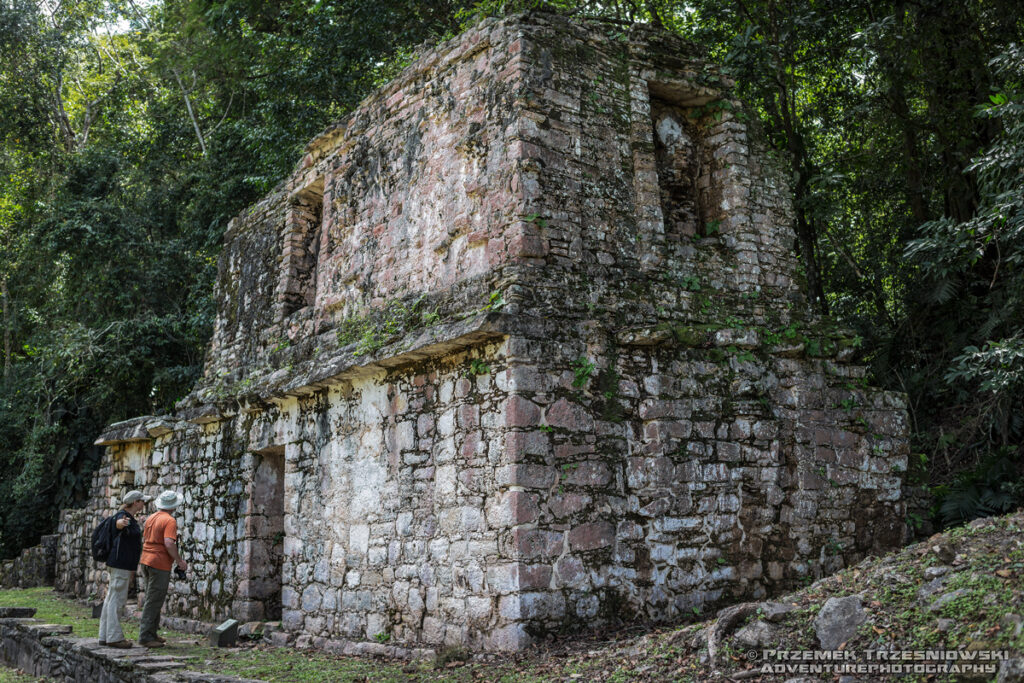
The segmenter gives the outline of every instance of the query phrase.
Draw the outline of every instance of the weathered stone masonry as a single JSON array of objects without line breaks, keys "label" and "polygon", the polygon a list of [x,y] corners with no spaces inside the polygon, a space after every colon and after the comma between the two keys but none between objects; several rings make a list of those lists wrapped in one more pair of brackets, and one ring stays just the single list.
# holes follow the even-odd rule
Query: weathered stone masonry
[{"label": "weathered stone masonry", "polygon": [[684,43],[647,29],[609,36],[603,28],[542,14],[486,22],[429,52],[314,143],[292,177],[228,225],[217,288],[218,315],[203,380],[173,414],[115,424],[100,438],[109,455],[94,481],[94,504],[63,517],[57,586],[81,594],[102,593],[104,577],[86,558],[82,536],[128,487],[182,489],[184,532],[194,570],[187,581],[174,581],[170,611],[193,618],[279,619],[300,646],[381,640],[407,648],[454,645],[493,650],[517,650],[545,631],[594,625],[612,617],[669,620],[706,605],[767,593],[900,543],[906,420],[901,397],[867,386],[863,367],[849,363],[856,340],[812,316],[802,295],[785,174],[756,141],[725,79]]}]

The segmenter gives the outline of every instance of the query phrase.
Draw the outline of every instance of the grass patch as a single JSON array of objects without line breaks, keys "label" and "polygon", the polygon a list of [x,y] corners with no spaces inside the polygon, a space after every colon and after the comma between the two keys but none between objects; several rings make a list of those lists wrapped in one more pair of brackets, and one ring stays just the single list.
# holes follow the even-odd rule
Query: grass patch
[{"label": "grass patch", "polygon": [[[33,607],[38,609],[34,618],[45,623],[68,625],[73,626],[73,635],[77,637],[98,638],[99,620],[91,617],[91,607],[62,596],[47,586],[23,589],[0,589],[0,607]],[[138,640],[138,620],[131,618],[122,618],[121,623],[126,639]],[[171,639],[196,639],[196,635],[162,629]]]},{"label": "grass patch", "polygon": [[[75,637],[98,637],[99,620],[91,618],[91,608],[63,597],[56,593],[49,586],[23,589],[8,589],[0,590],[0,607],[33,607],[37,609],[35,618],[46,623],[72,625]],[[123,623],[126,633],[130,625],[126,619]],[[135,636],[137,636],[137,626],[135,626]]]},{"label": "grass patch", "polygon": [[217,649],[206,647],[192,647],[183,660],[193,669],[273,682],[294,682],[325,683],[373,680],[379,683],[386,683],[410,680],[410,672],[403,670],[403,664],[334,656],[318,652],[260,646],[255,648],[233,649]]},{"label": "grass patch", "polygon": [[34,683],[38,681],[45,681],[48,679],[42,678],[38,678],[25,674],[18,670],[16,670],[0,665],[0,683]]}]

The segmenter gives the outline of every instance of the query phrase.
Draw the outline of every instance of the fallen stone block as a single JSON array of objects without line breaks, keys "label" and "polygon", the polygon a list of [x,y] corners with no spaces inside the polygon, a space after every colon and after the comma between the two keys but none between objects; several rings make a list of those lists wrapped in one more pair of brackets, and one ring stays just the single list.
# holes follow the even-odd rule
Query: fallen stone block
[{"label": "fallen stone block", "polygon": [[254,621],[242,624],[239,628],[238,634],[240,638],[258,638],[262,636],[264,631],[264,622]]},{"label": "fallen stone block", "polygon": [[276,631],[270,634],[270,643],[276,647],[284,647],[289,645],[293,639],[293,634],[282,631]]},{"label": "fallen stone block", "polygon": [[843,598],[829,598],[813,622],[816,635],[823,650],[834,650],[855,636],[859,626],[867,620],[867,615],[858,596],[850,596]]},{"label": "fallen stone block", "polygon": [[237,645],[239,621],[232,619],[228,619],[210,631],[209,636],[209,642],[212,647],[229,647]]},{"label": "fallen stone block", "polygon": [[997,683],[1024,683],[1024,659],[1009,659],[1001,662],[997,679]]},{"label": "fallen stone block", "polygon": [[776,638],[775,632],[769,624],[762,620],[758,620],[745,626],[738,631],[734,637],[736,644],[744,648],[753,649],[766,647],[772,643]]},{"label": "fallen stone block", "polygon": [[281,621],[276,621],[274,622],[267,622],[263,624],[262,638],[264,642],[270,643],[272,639],[273,634],[281,630]]},{"label": "fallen stone block", "polygon": [[36,608],[24,607],[0,607],[0,618],[33,618],[37,611]]}]

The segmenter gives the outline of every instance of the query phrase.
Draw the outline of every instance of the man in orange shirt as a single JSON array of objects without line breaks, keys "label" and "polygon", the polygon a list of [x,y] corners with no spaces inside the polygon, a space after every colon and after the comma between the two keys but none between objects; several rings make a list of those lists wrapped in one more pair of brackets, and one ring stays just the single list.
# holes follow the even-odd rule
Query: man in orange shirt
[{"label": "man in orange shirt", "polygon": [[177,547],[177,523],[172,513],[183,502],[183,495],[167,489],[158,497],[156,503],[158,511],[146,520],[143,531],[143,545],[140,563],[145,587],[145,598],[141,619],[139,641],[142,646],[149,648],[162,647],[166,641],[157,635],[162,607],[166,598],[172,566],[176,566],[183,571],[187,570],[187,563],[180,557]]}]

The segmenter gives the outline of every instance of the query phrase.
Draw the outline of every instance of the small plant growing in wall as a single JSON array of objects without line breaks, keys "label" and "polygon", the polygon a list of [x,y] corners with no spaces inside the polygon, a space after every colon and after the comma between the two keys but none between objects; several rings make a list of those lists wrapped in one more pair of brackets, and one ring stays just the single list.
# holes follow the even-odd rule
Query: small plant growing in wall
[{"label": "small plant growing in wall", "polygon": [[584,356],[581,356],[570,364],[573,370],[574,376],[572,387],[579,389],[585,387],[591,378],[595,369],[595,365],[588,359]]},{"label": "small plant growing in wall", "polygon": [[525,216],[524,221],[534,223],[542,228],[547,228],[547,221],[539,216],[541,215],[535,213]]},{"label": "small plant growing in wall", "polygon": [[385,643],[389,642],[391,637],[390,633],[386,632],[387,631],[383,631],[376,634],[373,638],[379,643]]},{"label": "small plant growing in wall", "polygon": [[560,495],[564,493],[564,485],[571,473],[579,467],[579,463],[569,463],[561,465],[561,472],[559,478],[558,493]]},{"label": "small plant growing in wall", "polygon": [[781,342],[782,338],[781,334],[768,328],[764,328],[758,331],[762,343],[767,346],[776,346]]},{"label": "small plant growing in wall", "polygon": [[498,310],[504,306],[503,293],[502,291],[492,291],[489,295],[487,303],[479,310],[482,312]]},{"label": "small plant growing in wall", "polygon": [[680,279],[680,283],[683,289],[696,292],[701,290],[700,278],[696,276],[684,276]]},{"label": "small plant growing in wall", "polygon": [[740,318],[736,316],[727,316],[722,322],[723,326],[736,330],[740,330],[744,329],[744,321]]},{"label": "small plant growing in wall", "polygon": [[491,370],[490,366],[485,363],[482,359],[475,358],[470,361],[470,366],[467,372],[467,376],[470,377],[489,374]]}]

